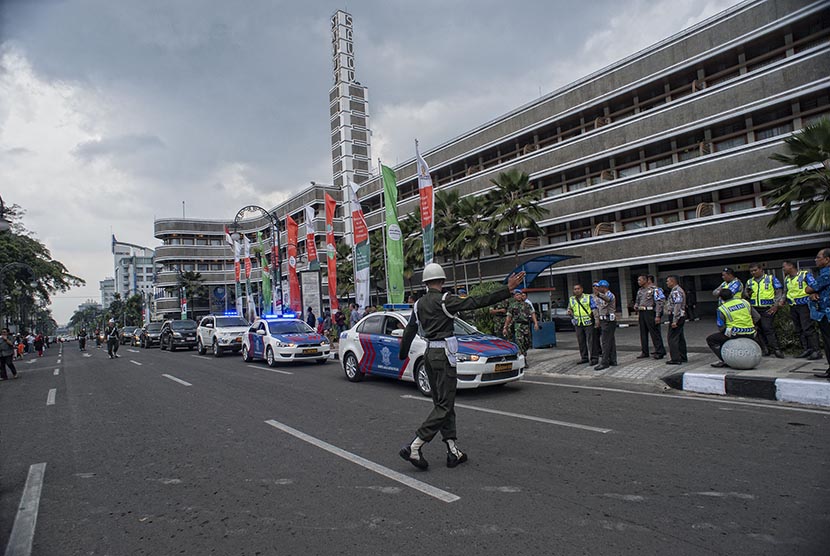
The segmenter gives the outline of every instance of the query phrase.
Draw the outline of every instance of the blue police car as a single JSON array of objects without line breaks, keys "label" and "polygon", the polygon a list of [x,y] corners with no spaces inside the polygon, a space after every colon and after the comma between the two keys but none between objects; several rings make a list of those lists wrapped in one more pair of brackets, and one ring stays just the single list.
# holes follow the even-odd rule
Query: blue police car
[{"label": "blue police car", "polygon": [[321,363],[325,363],[329,357],[331,347],[329,342],[324,336],[319,334],[304,322],[299,319],[287,315],[280,317],[267,316],[256,319],[243,337],[242,353],[244,362],[249,362],[255,359],[263,359],[272,367],[284,362],[292,362],[312,360]]}]

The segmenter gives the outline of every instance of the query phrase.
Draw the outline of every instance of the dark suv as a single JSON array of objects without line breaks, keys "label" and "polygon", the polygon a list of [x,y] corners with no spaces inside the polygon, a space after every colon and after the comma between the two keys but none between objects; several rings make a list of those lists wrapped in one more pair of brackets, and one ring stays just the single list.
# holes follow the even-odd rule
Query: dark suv
[{"label": "dark suv", "polygon": [[151,322],[142,330],[140,338],[140,344],[142,348],[148,348],[159,344],[160,335],[162,327],[162,322]]},{"label": "dark suv", "polygon": [[168,320],[163,323],[160,335],[160,350],[168,349],[172,351],[179,347],[186,347],[191,350],[197,346],[197,322],[188,319],[186,320]]}]

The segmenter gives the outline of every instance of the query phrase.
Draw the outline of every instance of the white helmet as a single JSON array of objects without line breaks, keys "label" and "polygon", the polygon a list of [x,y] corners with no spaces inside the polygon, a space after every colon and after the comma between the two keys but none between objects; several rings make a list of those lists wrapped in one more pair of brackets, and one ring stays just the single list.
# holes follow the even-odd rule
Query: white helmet
[{"label": "white helmet", "polygon": [[446,275],[443,269],[439,264],[435,263],[429,263],[425,268],[423,274],[422,281],[424,283],[436,280],[446,280]]}]

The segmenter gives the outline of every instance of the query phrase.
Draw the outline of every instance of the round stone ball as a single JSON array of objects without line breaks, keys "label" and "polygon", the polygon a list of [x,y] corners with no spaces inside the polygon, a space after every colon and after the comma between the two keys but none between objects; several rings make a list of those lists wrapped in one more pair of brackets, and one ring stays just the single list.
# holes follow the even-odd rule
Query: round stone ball
[{"label": "round stone ball", "polygon": [[724,362],[731,368],[741,370],[745,370],[754,369],[761,362],[762,356],[762,351],[760,345],[754,340],[747,338],[734,338],[729,340],[722,346],[721,353]]}]

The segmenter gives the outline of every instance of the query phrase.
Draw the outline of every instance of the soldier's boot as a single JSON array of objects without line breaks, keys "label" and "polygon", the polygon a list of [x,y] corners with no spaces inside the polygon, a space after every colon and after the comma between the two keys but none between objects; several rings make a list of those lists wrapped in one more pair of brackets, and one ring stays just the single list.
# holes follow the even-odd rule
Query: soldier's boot
[{"label": "soldier's boot", "polygon": [[420,469],[427,469],[429,464],[422,454],[421,449],[426,442],[416,435],[411,444],[403,447],[399,452],[400,457],[409,462],[417,468]]},{"label": "soldier's boot", "polygon": [[459,449],[455,440],[453,439],[445,440],[447,447],[447,468],[453,468],[468,460],[468,456]]}]

